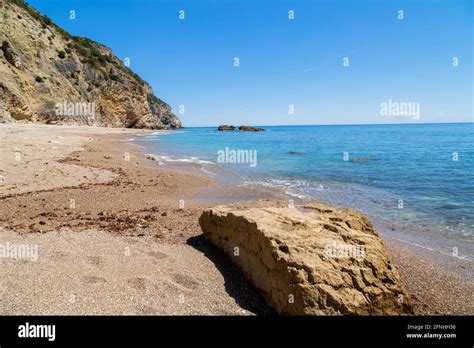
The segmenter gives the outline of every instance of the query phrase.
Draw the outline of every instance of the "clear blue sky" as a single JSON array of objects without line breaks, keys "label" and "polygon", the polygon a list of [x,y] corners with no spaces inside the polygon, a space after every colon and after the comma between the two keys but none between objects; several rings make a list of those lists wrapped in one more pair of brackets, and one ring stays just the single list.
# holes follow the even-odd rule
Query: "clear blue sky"
[{"label": "clear blue sky", "polygon": [[[216,125],[220,123],[261,125],[426,122],[456,122],[473,120],[473,0],[392,0],[328,1],[310,0],[186,0],[29,0],[30,4],[74,35],[85,36],[109,46],[119,58],[130,57],[131,68],[151,84],[156,95],[169,103],[177,115],[179,105],[185,105],[185,113],[179,116],[186,126]],[[380,116],[380,103],[388,100],[420,103],[421,117],[417,122],[407,118]],[[295,20],[288,20],[288,10],[295,10]],[[459,57],[459,67],[452,67],[452,57]],[[233,67],[234,57],[240,57],[240,68]],[[76,10],[76,20],[69,19],[69,10]],[[185,21],[178,19],[179,10],[185,10]],[[404,10],[404,20],[397,20],[398,10]],[[349,57],[349,67],[343,68],[343,57]],[[290,104],[296,107],[292,116],[287,111]]]}]

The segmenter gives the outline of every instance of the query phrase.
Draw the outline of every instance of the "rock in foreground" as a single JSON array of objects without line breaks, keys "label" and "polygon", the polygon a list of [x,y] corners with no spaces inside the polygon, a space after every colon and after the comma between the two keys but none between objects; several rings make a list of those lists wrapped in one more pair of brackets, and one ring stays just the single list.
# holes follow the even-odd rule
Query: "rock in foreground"
[{"label": "rock in foreground", "polygon": [[267,303],[281,314],[301,315],[396,315],[413,313],[397,271],[391,261],[382,241],[367,218],[356,210],[329,207],[319,204],[292,207],[270,207],[250,208],[236,205],[220,206],[204,211],[199,220],[206,239],[223,250],[242,270],[248,280],[259,289]]}]

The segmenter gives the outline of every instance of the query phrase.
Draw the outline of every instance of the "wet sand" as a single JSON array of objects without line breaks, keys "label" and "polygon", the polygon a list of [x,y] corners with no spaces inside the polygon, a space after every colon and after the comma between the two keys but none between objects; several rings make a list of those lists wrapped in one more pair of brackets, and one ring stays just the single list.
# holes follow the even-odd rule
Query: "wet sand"
[{"label": "wet sand", "polygon": [[[262,315],[271,313],[258,294],[245,280],[240,272],[225,255],[203,241],[197,220],[203,208],[216,204],[244,199],[281,198],[276,192],[224,185],[207,176],[157,163],[143,154],[143,149],[127,142],[129,137],[144,135],[148,131],[64,126],[0,125],[0,157],[2,161],[0,191],[0,244],[38,245],[38,260],[0,258],[0,314],[199,314]],[[386,239],[387,246],[400,272],[417,314],[473,314],[474,284],[439,267],[399,243]]]}]

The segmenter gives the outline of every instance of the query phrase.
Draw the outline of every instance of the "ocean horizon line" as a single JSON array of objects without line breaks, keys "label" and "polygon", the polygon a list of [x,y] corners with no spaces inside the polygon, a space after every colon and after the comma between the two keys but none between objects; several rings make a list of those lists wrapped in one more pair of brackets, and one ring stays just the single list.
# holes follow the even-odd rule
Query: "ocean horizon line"
[{"label": "ocean horizon line", "polygon": [[[473,121],[451,122],[435,122],[413,123],[365,123],[331,124],[288,124],[268,125],[252,124],[252,126],[259,127],[298,127],[319,126],[398,126],[405,125],[403,126],[412,125],[440,125],[447,124],[445,125],[454,124],[474,124],[474,119]],[[217,125],[197,126],[183,126],[183,129],[190,128],[214,128],[220,126],[216,124]]]}]

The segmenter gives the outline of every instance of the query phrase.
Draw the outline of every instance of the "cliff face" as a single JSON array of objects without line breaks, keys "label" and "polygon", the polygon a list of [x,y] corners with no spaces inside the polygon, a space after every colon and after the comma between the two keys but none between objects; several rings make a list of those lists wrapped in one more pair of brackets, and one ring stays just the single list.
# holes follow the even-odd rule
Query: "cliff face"
[{"label": "cliff face", "polygon": [[0,0],[0,122],[13,122],[18,121],[31,122],[91,125],[113,127],[163,129],[181,128],[181,122],[172,112],[169,106],[154,95],[150,86],[112,54],[112,50],[100,44],[86,38],[72,36],[60,28],[21,0]]}]

